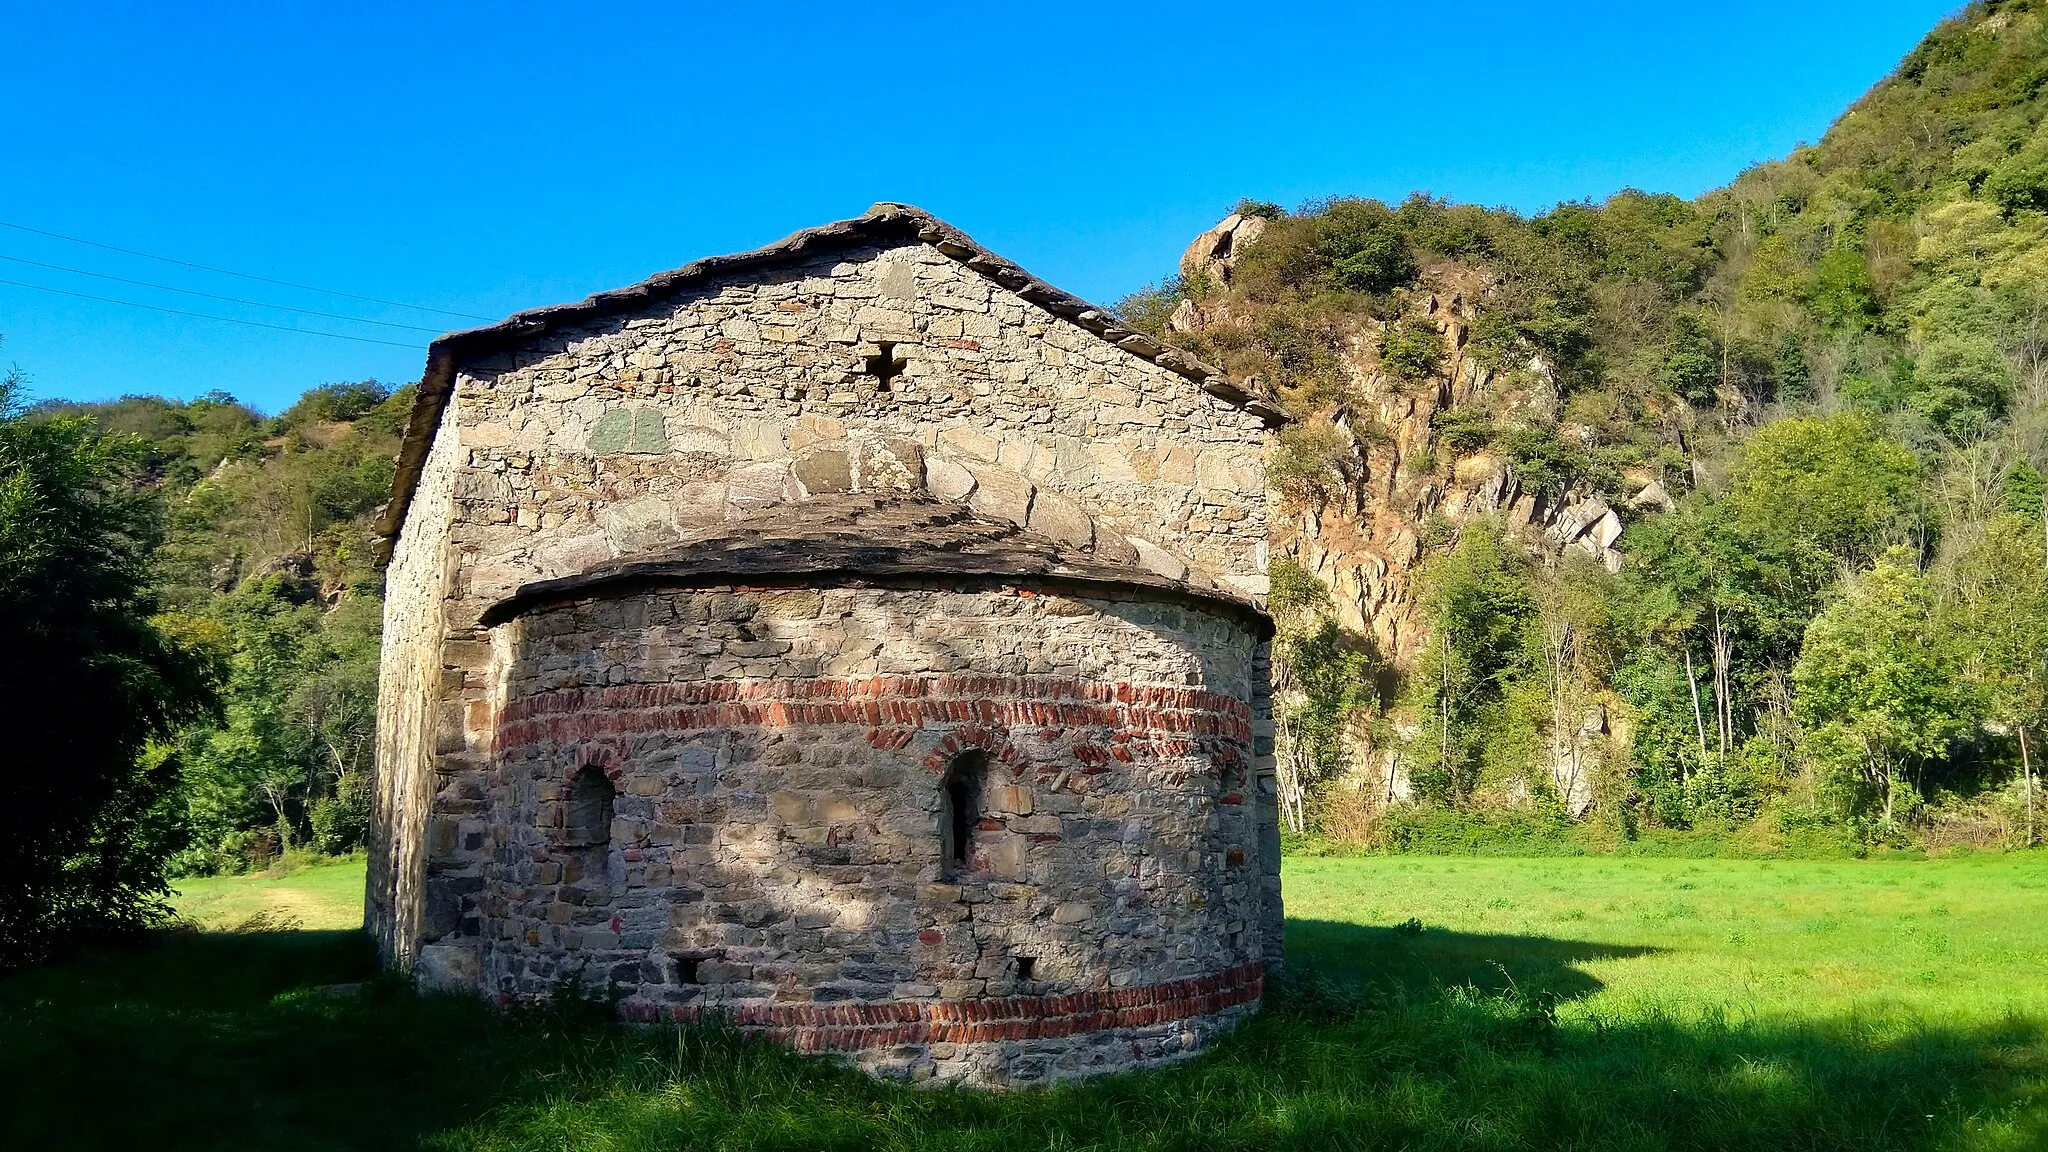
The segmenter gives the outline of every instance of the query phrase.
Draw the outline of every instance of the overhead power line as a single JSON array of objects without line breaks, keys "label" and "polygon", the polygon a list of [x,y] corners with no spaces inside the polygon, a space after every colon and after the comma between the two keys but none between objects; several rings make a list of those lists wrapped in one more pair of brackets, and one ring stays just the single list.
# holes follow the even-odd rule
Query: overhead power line
[{"label": "overhead power line", "polygon": [[198,270],[264,283],[361,301],[475,320],[489,321],[496,318],[365,296],[286,281],[199,264],[7,222],[0,220],[0,227]]},{"label": "overhead power line", "polygon": [[19,257],[0,254],[2,260],[132,285],[255,307],[279,310],[313,316],[435,334],[439,334],[443,329],[412,325],[230,297],[162,284],[137,280],[71,267],[46,263]]},{"label": "overhead power line", "polygon": [[306,329],[251,320],[201,313],[157,305],[100,296],[5,279],[0,279],[0,284],[50,293],[203,319],[251,326],[307,335],[411,349],[418,349],[420,345],[310,329]]}]

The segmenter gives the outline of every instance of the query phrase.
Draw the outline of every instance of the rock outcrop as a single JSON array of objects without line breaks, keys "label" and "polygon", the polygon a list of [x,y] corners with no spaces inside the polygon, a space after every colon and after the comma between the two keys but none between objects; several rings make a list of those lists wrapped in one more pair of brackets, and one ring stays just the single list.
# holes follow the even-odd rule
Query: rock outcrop
[{"label": "rock outcrop", "polygon": [[[1534,553],[1554,558],[1579,552],[1613,572],[1621,571],[1629,518],[1670,507],[1671,497],[1648,476],[1638,478],[1639,492],[1621,509],[1585,486],[1537,490],[1509,457],[1480,447],[1461,451],[1442,433],[1442,415],[1482,411],[1495,429],[1554,425],[1562,400],[1549,367],[1538,358],[1508,373],[1485,366],[1466,348],[1477,305],[1494,287],[1479,270],[1452,266],[1424,269],[1413,313],[1429,317],[1441,335],[1445,354],[1439,372],[1422,381],[1403,380],[1381,368],[1378,326],[1368,320],[1349,339],[1340,356],[1352,402],[1326,415],[1350,443],[1334,499],[1278,514],[1272,522],[1274,554],[1292,556],[1330,587],[1340,624],[1370,639],[1397,673],[1413,666],[1429,639],[1412,580],[1430,545],[1448,544],[1468,525],[1486,519],[1497,521]],[[1214,333],[1245,321],[1219,300],[1244,252],[1268,227],[1264,219],[1232,214],[1194,240],[1181,261],[1182,278],[1212,289],[1202,301],[1182,300],[1171,322],[1182,333]],[[1570,811],[1581,813],[1592,803],[1590,766],[1612,742],[1604,706],[1594,703],[1554,753],[1553,784]],[[1363,784],[1397,800],[1409,792],[1397,754],[1380,748],[1363,754]],[[1390,716],[1397,733],[1412,725],[1412,717]]]},{"label": "rock outcrop", "polygon": [[1231,280],[1231,274],[1238,256],[1263,234],[1269,223],[1264,217],[1233,212],[1216,225],[1196,238],[1183,255],[1179,268],[1182,279],[1189,281],[1204,279],[1213,286],[1227,286]]}]

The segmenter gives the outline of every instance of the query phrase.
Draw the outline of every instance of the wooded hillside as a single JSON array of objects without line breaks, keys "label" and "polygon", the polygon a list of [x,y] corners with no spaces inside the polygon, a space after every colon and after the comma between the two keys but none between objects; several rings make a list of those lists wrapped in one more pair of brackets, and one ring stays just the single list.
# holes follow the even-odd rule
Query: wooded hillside
[{"label": "wooded hillside", "polygon": [[1397,205],[1340,197],[1285,210],[1251,201],[1191,250],[1179,276],[1120,305],[1129,321],[1276,386],[1298,418],[1270,472],[1291,513],[1274,593],[1286,651],[1287,769],[1297,828],[1380,836],[1390,801],[1460,812],[1590,815],[1623,836],[1642,826],[1842,827],[1861,839],[1928,837],[1987,843],[2035,837],[2033,774],[2048,683],[2041,480],[2048,455],[2048,21],[2031,0],[1976,4],[1940,27],[1814,144],[1694,200],[1633,191],[1528,217],[1418,194]]}]

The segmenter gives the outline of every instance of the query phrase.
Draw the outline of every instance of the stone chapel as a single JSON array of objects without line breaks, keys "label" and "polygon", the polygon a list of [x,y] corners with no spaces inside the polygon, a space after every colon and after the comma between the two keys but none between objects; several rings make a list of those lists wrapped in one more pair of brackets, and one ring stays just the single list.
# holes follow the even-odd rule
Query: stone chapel
[{"label": "stone chapel", "polygon": [[1182,1059],[1255,1009],[1282,945],[1268,672],[1266,440],[1283,418],[1271,400],[1042,282],[917,208],[884,204],[751,253],[705,259],[630,287],[439,338],[431,347],[381,527],[388,563],[368,917],[383,956],[429,984],[510,1002],[544,996],[566,979],[610,990],[629,1021],[727,1018],[734,1026],[888,1074],[999,1085],[1038,1082]]}]

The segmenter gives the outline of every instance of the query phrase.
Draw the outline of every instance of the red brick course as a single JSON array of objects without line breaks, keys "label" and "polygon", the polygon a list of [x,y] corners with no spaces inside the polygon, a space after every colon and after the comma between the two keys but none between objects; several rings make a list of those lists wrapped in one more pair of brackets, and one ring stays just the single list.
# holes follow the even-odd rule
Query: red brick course
[{"label": "red brick course", "polygon": [[1145,735],[1155,755],[1192,755],[1204,737],[1246,746],[1251,738],[1251,711],[1246,701],[1198,689],[1083,681],[1070,678],[973,674],[757,681],[731,680],[559,689],[506,704],[499,717],[496,736],[499,749],[657,731],[674,732],[723,728],[859,725],[870,729],[867,742],[881,750],[906,747],[916,729],[956,725],[951,748],[926,758],[935,771],[962,747],[980,747],[1003,759],[1012,756],[1000,734],[1011,729],[1110,728],[1119,732],[1111,747],[1077,747],[1076,758],[1101,764],[1131,761],[1127,733]]},{"label": "red brick course", "polygon": [[[1263,992],[1263,966],[1250,961],[1219,973],[1141,987],[1049,996],[986,998],[958,1001],[737,1006],[724,1012],[724,1018],[743,1032],[774,1037],[804,1052],[841,1052],[906,1045],[995,1042],[1069,1037],[1112,1029],[1136,1028],[1214,1014],[1235,1006],[1258,1002]],[[629,1017],[642,1021],[693,1021],[719,1012],[692,1005],[661,1007],[630,1001],[621,1007]]]}]

